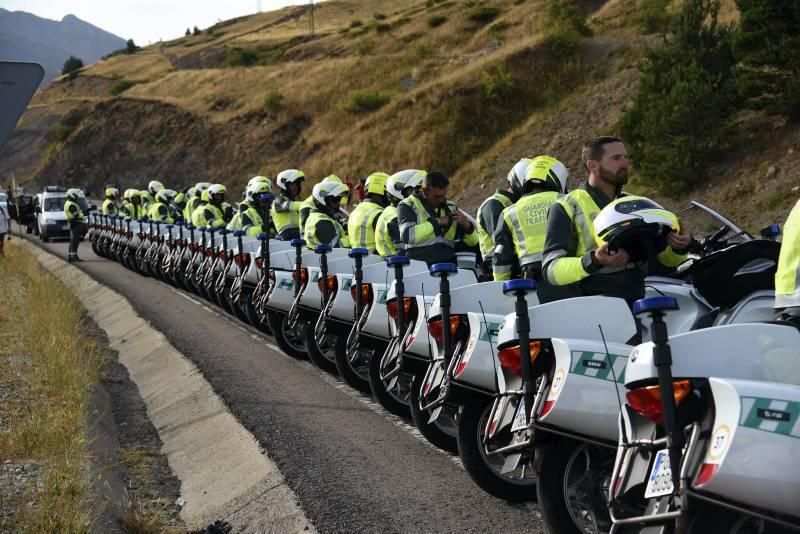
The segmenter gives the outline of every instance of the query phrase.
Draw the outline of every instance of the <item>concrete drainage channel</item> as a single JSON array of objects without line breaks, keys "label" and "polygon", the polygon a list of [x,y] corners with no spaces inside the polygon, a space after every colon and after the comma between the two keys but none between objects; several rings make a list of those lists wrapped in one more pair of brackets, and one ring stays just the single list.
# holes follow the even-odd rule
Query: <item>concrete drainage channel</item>
[{"label": "concrete drainage channel", "polygon": [[92,318],[107,335],[110,347],[118,352],[119,360],[127,369],[147,407],[147,412],[163,443],[163,451],[172,470],[181,483],[181,497],[184,502],[180,517],[189,529],[201,529],[213,522],[223,520],[237,532],[281,532],[314,531],[313,526],[303,513],[294,494],[256,440],[230,413],[197,368],[145,320],[138,316],[125,298],[95,281],[91,277],[57,257],[23,240],[24,247],[36,257],[40,264],[76,293]]}]

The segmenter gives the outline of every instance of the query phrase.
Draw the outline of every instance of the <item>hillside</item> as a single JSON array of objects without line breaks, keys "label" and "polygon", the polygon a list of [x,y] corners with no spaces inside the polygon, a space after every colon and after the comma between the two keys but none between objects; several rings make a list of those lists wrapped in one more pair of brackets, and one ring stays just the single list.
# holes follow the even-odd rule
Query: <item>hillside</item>
[{"label": "hillside", "polygon": [[64,62],[71,56],[79,57],[86,64],[94,63],[111,52],[125,47],[125,40],[71,15],[67,15],[60,21],[45,19],[26,12],[18,11],[13,12],[0,8],[0,58],[8,60],[31,61],[40,63],[45,69],[44,85],[60,75]]},{"label": "hillside", "polygon": [[[252,174],[274,175],[284,168],[299,167],[315,180],[331,173],[354,178],[379,169],[391,172],[410,167],[444,170],[454,178],[453,198],[471,210],[502,181],[511,165],[520,157],[548,153],[564,161],[572,170],[575,184],[583,177],[579,165],[580,147],[588,136],[618,132],[620,114],[635,93],[639,61],[646,45],[659,37],[638,35],[630,22],[638,4],[622,0],[583,1],[593,35],[583,40],[575,55],[561,55],[544,41],[541,31],[544,0],[331,0],[315,7],[315,33],[310,35],[308,6],[298,6],[223,22],[201,33],[146,48],[134,54],[111,57],[87,68],[74,80],[59,79],[36,96],[14,137],[0,154],[0,182],[13,172],[20,181],[33,184],[65,182],[87,185],[94,190],[109,182],[125,189],[156,178],[176,188],[204,179],[222,182],[238,190]],[[707,185],[691,194],[754,228],[783,219],[798,193],[800,127],[783,119],[750,112],[736,118],[736,138]],[[732,0],[726,2],[723,14],[728,21],[737,19]],[[688,198],[671,199],[655,196],[674,209],[685,204]]]}]

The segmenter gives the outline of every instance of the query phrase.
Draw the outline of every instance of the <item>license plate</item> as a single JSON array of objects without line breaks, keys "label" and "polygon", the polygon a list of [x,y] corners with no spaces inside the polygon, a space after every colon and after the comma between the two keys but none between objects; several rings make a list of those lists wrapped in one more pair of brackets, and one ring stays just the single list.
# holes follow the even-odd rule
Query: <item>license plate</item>
[{"label": "license plate", "polygon": [[644,495],[645,499],[671,494],[673,491],[672,474],[667,450],[664,449],[657,452],[655,459],[648,481]]},{"label": "license plate", "polygon": [[527,428],[525,404],[524,398],[521,398],[512,424],[511,431],[514,432]]}]

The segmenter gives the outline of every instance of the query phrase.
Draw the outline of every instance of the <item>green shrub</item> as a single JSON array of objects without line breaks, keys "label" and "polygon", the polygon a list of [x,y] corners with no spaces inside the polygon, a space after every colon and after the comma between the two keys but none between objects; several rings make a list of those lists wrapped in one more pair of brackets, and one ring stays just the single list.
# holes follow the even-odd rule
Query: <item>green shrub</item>
[{"label": "green shrub", "polygon": [[109,93],[113,96],[117,96],[137,84],[136,82],[124,79],[118,79],[113,83],[109,89]]},{"label": "green shrub", "polygon": [[78,76],[79,71],[84,67],[84,65],[81,59],[74,56],[70,56],[65,62],[62,68],[62,75],[68,75],[68,79],[73,79]]},{"label": "green shrub", "polygon": [[433,55],[433,50],[432,46],[426,43],[419,43],[414,48],[414,54],[417,58],[422,59],[427,59]]},{"label": "green shrub", "polygon": [[591,31],[586,24],[585,15],[579,5],[572,0],[548,0],[542,23],[542,30],[550,50],[556,57],[567,58],[576,52],[584,37],[591,35]]},{"label": "green shrub", "polygon": [[408,43],[413,41],[423,36],[425,32],[419,31],[415,31],[401,37],[400,40],[405,43]]},{"label": "green shrub", "polygon": [[365,90],[357,90],[351,92],[348,96],[347,101],[341,106],[344,110],[357,113],[374,111],[379,109],[388,103],[391,99],[390,95],[380,92]]},{"label": "green shrub", "polygon": [[385,23],[375,24],[375,29],[377,33],[388,33],[391,29],[391,25]]},{"label": "green shrub", "polygon": [[718,23],[719,2],[715,0],[686,0],[671,23],[671,37],[659,47],[649,50],[641,69],[640,83],[631,108],[622,115],[621,132],[637,165],[636,170],[645,182],[668,194],[683,193],[706,180],[708,167],[725,147],[737,101],[734,79],[734,59],[731,46],[733,29]]},{"label": "green shrub", "polygon": [[668,8],[672,0],[642,0],[632,17],[632,22],[638,31],[643,34],[665,33],[669,25],[671,15]]},{"label": "green shrub", "polygon": [[492,70],[483,71],[481,79],[481,84],[485,98],[491,101],[502,101],[513,95],[515,88],[515,83],[510,73],[505,65],[500,65]]},{"label": "green shrub", "polygon": [[468,12],[467,17],[469,21],[482,25],[487,24],[500,15],[502,9],[492,6],[479,6],[473,8]]},{"label": "green shrub", "polygon": [[510,27],[510,23],[506,21],[500,21],[493,24],[488,28],[488,34],[498,41],[502,39],[502,35],[505,30]]},{"label": "green shrub", "polygon": [[430,17],[427,21],[428,26],[432,28],[438,27],[443,24],[447,21],[447,17],[440,15],[436,15]]},{"label": "green shrub", "polygon": [[265,95],[263,103],[265,111],[270,114],[274,114],[278,112],[283,109],[283,103],[284,97],[278,88],[273,88]]},{"label": "green shrub", "polygon": [[226,67],[247,67],[255,65],[258,59],[258,55],[255,49],[236,47],[228,50],[225,58],[222,64]]},{"label": "green shrub", "polygon": [[355,19],[353,20],[352,20],[349,26],[351,28],[356,28],[362,26],[363,26],[363,22],[361,20]]},{"label": "green shrub", "polygon": [[361,40],[354,44],[353,49],[354,53],[360,56],[365,56],[370,55],[374,52],[375,44],[370,40],[365,38]]},{"label": "green shrub", "polygon": [[51,130],[51,135],[54,143],[59,145],[65,142],[79,126],[89,113],[85,109],[79,108],[71,111],[61,119],[57,125]]},{"label": "green shrub", "polygon": [[376,13],[372,15],[375,20],[384,20],[387,18],[386,15],[385,15],[381,13]]}]

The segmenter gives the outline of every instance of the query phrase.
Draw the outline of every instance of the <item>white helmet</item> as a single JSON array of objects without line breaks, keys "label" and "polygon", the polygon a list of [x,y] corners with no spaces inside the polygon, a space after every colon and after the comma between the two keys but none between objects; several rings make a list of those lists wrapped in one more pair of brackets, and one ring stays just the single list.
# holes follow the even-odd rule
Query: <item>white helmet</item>
[{"label": "white helmet", "polygon": [[277,176],[276,181],[279,188],[285,191],[288,183],[291,183],[304,180],[305,176],[303,172],[299,170],[293,169],[289,169],[280,172]]},{"label": "white helmet", "polygon": [[569,176],[569,172],[565,165],[555,158],[548,156],[538,156],[531,160],[524,178],[524,184],[531,183],[541,186],[548,190],[565,193]]},{"label": "white helmet", "polygon": [[245,191],[245,199],[249,202],[253,202],[256,198],[258,196],[272,193],[272,184],[268,179],[266,182],[262,181],[257,181],[252,183],[248,185]]},{"label": "white helmet", "polygon": [[148,192],[155,197],[158,192],[164,189],[164,185],[161,182],[154,180],[149,182],[148,187]]},{"label": "white helmet", "polygon": [[221,184],[212,184],[207,190],[209,200],[213,196],[219,194],[226,194],[226,187]]},{"label": "white helmet", "polygon": [[74,201],[76,201],[78,198],[83,196],[83,192],[81,189],[75,188],[71,188],[66,191],[66,195],[67,199]]},{"label": "white helmet", "polygon": [[507,176],[507,179],[513,191],[517,193],[521,193],[523,184],[532,160],[528,158],[523,158],[516,163],[509,172]]},{"label": "white helmet", "polygon": [[176,191],[169,189],[162,189],[156,193],[155,196],[156,201],[161,202],[167,204],[171,203],[177,195]]},{"label": "white helmet", "polygon": [[409,187],[413,189],[421,185],[424,178],[427,172],[423,170],[411,169],[407,169],[396,173],[390,176],[386,183],[386,191],[393,197],[399,200],[404,200],[403,191]]},{"label": "white helmet", "polygon": [[600,211],[594,220],[594,226],[597,245],[608,244],[610,250],[623,249],[627,251],[632,261],[646,260],[649,254],[648,243],[661,238],[671,232],[680,230],[678,221],[675,215],[650,199],[639,196],[624,196],[613,201]]},{"label": "white helmet", "polygon": [[343,197],[347,197],[349,190],[344,184],[332,182],[331,181],[327,182],[323,181],[315,185],[312,190],[312,196],[321,206],[326,206],[326,198]]},{"label": "white helmet", "polygon": [[197,193],[198,196],[204,191],[209,188],[212,184],[208,182],[200,182],[195,185],[195,186]]},{"label": "white helmet", "polygon": [[270,189],[271,187],[271,180],[265,176],[260,175],[252,177],[249,181],[248,180],[247,187],[255,183],[262,182],[270,183]]}]

